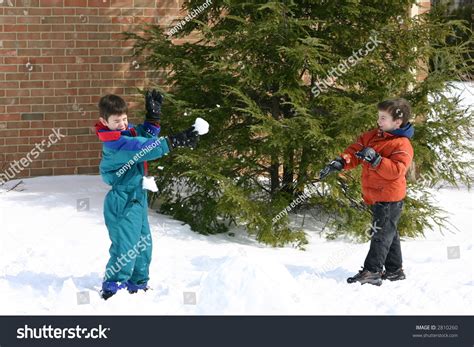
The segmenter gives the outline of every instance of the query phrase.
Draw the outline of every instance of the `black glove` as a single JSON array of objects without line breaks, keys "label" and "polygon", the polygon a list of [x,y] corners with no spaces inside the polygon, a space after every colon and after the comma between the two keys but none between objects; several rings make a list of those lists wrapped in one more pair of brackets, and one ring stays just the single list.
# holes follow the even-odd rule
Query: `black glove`
[{"label": "black glove", "polygon": [[198,139],[199,139],[199,135],[197,131],[195,130],[194,126],[193,126],[188,129],[182,132],[177,133],[173,135],[169,135],[168,137],[169,143],[172,148],[187,147],[194,149],[197,145]]},{"label": "black glove", "polygon": [[375,167],[379,165],[382,159],[382,158],[379,153],[376,152],[373,148],[369,147],[365,147],[364,149],[360,151],[355,153],[356,156],[368,162],[373,166],[371,167]]},{"label": "black glove", "polygon": [[163,96],[158,92],[154,89],[151,92],[147,91],[145,95],[145,104],[147,113],[146,114],[145,120],[147,121],[156,122],[160,121],[161,111],[161,107],[163,100]]},{"label": "black glove", "polygon": [[345,162],[343,158],[341,157],[337,157],[332,161],[324,168],[320,171],[320,175],[319,179],[321,180],[333,172],[340,171],[343,169]]}]

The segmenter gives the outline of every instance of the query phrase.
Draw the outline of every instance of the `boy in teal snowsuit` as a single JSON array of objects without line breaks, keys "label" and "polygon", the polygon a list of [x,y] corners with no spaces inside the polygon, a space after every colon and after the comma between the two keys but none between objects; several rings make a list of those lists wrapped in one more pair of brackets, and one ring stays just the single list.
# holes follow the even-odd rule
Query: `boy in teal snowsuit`
[{"label": "boy in teal snowsuit", "polygon": [[[112,187],[105,197],[104,206],[104,216],[110,239],[112,243],[109,250],[110,258],[107,264],[101,294],[102,298],[106,300],[112,296],[120,289],[126,288],[130,293],[135,293],[139,290],[146,290],[149,277],[149,269],[152,251],[152,242],[147,212],[147,193],[143,186],[144,177],[147,173],[147,161],[157,159],[169,153],[170,149],[178,147],[196,147],[198,136],[193,127],[179,133],[165,137],[159,137],[162,96],[154,90],[146,93],[146,106],[147,112],[144,123],[134,127],[128,124],[127,116],[128,108],[126,103],[121,97],[114,95],[106,95],[99,100],[100,121],[96,125],[96,133],[103,144],[102,159],[100,165],[100,173],[104,182]],[[152,180],[152,185],[156,186]]]}]

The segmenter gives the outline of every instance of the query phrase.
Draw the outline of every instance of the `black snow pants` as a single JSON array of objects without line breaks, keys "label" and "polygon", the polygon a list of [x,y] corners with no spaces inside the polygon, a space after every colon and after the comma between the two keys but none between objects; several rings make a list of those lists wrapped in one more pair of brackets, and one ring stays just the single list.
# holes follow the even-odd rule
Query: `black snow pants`
[{"label": "black snow pants", "polygon": [[372,272],[382,272],[384,265],[387,272],[393,272],[402,267],[402,257],[399,233],[397,229],[398,222],[400,218],[403,206],[403,200],[396,202],[379,202],[371,206],[373,217],[371,229],[371,236],[370,249],[364,263],[364,268]]}]

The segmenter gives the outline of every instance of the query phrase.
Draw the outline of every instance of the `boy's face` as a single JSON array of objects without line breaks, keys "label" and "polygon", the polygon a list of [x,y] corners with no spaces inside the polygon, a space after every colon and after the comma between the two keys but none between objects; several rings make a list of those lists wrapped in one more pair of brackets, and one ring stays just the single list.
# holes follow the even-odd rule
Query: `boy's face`
[{"label": "boy's face", "polygon": [[101,117],[100,118],[101,123],[106,126],[111,130],[115,130],[120,131],[126,130],[128,127],[128,121],[127,116],[126,114],[123,114],[119,115],[113,115],[109,116],[107,120]]},{"label": "boy's face", "polygon": [[392,117],[387,111],[379,110],[378,113],[378,120],[377,122],[380,129],[386,132],[395,130],[396,129],[400,128],[402,121],[401,119],[397,119],[394,121]]}]

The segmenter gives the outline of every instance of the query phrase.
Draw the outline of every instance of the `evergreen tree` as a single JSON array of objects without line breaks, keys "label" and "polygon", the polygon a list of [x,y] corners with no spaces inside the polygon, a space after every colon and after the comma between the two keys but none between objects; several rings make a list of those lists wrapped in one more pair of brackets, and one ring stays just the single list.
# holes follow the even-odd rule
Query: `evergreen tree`
[{"label": "evergreen tree", "polygon": [[[468,44],[447,45],[447,38],[462,32],[472,38],[472,34],[463,22],[443,19],[434,11],[412,19],[407,14],[414,1],[365,0],[257,1],[214,0],[209,7],[171,37],[160,26],[148,26],[141,35],[128,33],[129,38],[135,40],[135,53],[149,67],[162,73],[166,102],[163,109],[162,129],[168,133],[192,124],[197,116],[210,122],[210,133],[202,137],[197,150],[179,149],[159,164],[165,169],[158,170],[161,210],[191,225],[192,229],[205,234],[225,232],[232,223],[243,227],[260,241],[276,246],[288,243],[301,247],[307,242],[304,232],[290,224],[287,215],[275,219],[318,175],[319,170],[363,132],[375,127],[377,114],[376,104],[385,98],[404,97],[411,102],[415,117],[416,133],[413,141],[417,174],[410,186],[400,230],[402,236],[417,236],[428,226],[442,225],[444,218],[430,200],[426,180],[430,185],[441,181],[471,183],[467,173],[471,164],[463,158],[470,149],[464,141],[472,125],[472,112],[460,109],[457,100],[442,95],[447,83],[455,78],[469,48]],[[323,209],[328,216],[333,216],[330,237],[348,233],[365,238],[370,215],[360,198],[360,174],[357,170],[328,178],[325,182],[316,184],[318,192],[298,207]],[[355,52],[370,43],[377,46],[364,57],[354,58]],[[320,91],[315,84],[327,78],[331,70],[340,72]],[[202,5],[202,0],[185,1],[184,10],[191,11]],[[345,69],[340,64],[352,57],[356,64]],[[420,81],[414,71],[426,69],[427,77]],[[436,58],[443,57],[445,64],[432,65]],[[188,39],[184,44],[173,39]]]}]

